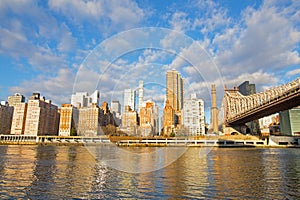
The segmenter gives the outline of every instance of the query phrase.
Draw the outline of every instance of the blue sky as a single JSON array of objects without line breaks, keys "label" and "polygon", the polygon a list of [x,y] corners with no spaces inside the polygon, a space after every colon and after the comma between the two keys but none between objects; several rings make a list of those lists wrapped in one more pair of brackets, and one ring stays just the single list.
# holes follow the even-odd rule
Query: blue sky
[{"label": "blue sky", "polygon": [[[27,98],[34,92],[39,91],[44,96],[58,105],[69,102],[73,90],[94,87],[100,90],[102,101],[122,98],[122,90],[129,87],[136,88],[139,80],[145,80],[145,100],[150,99],[163,103],[165,90],[165,70],[176,68],[182,74],[186,81],[186,95],[194,91],[200,97],[204,99],[207,110],[210,106],[209,87],[212,83],[216,84],[218,92],[218,103],[222,101],[222,92],[224,85],[231,87],[238,85],[247,80],[256,84],[258,91],[296,79],[300,74],[300,58],[299,54],[300,30],[300,2],[296,0],[292,1],[285,0],[281,1],[230,0],[214,1],[157,1],[105,0],[97,1],[79,0],[75,1],[65,0],[32,1],[0,0],[0,64],[1,68],[0,91],[0,99],[5,100],[7,96],[17,92],[24,94]],[[148,35],[139,35],[138,31],[148,27],[157,28],[154,35],[150,30]],[[132,38],[126,38],[130,43],[121,40],[124,32],[131,33]],[[77,88],[79,77],[85,77],[81,87]],[[159,40],[155,49],[151,46],[158,36]],[[121,49],[128,49],[134,45],[134,50],[124,53]],[[164,29],[162,36],[157,33],[160,27]],[[114,55],[114,59],[108,63],[107,57]],[[146,40],[148,45],[139,47]],[[195,61],[189,64],[187,57]],[[111,52],[122,52],[118,55]],[[92,85],[87,87],[86,82]]]}]

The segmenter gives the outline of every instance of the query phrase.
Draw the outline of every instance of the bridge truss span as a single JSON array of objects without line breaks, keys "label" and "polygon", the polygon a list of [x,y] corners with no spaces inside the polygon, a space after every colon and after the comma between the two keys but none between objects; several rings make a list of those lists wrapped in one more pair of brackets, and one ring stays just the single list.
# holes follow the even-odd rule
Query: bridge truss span
[{"label": "bridge truss span", "polygon": [[262,92],[247,96],[245,96],[238,92],[238,88],[230,89],[225,88],[223,101],[224,109],[224,123],[229,126],[232,125],[240,125],[245,123],[251,121],[270,115],[277,112],[287,110],[300,105],[300,77],[295,80],[286,84],[279,86],[271,88]]}]

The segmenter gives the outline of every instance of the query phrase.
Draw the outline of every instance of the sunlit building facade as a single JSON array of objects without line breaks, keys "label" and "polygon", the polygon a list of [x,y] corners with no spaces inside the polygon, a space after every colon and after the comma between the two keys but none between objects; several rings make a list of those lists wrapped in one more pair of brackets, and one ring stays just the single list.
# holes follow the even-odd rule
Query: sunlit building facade
[{"label": "sunlit building facade", "polygon": [[146,101],[142,107],[140,109],[140,113],[139,117],[140,121],[140,126],[141,136],[153,136],[158,134],[158,106],[152,101]]},{"label": "sunlit building facade", "polygon": [[27,112],[27,108],[28,104],[24,102],[20,103],[15,104],[14,109],[12,123],[11,130],[11,134],[18,135],[23,135],[25,130],[25,125]]},{"label": "sunlit building facade", "polygon": [[87,92],[77,92],[71,96],[71,104],[78,108],[83,107],[88,107],[92,105],[93,104],[99,105],[99,100],[100,94],[98,90],[95,90],[94,93],[93,92],[90,96]]},{"label": "sunlit building facade", "polygon": [[201,99],[197,99],[196,94],[191,94],[190,99],[186,99],[184,102],[183,111],[183,124],[185,128],[185,133],[189,136],[195,136],[204,135],[205,133],[205,128],[204,109],[204,101]]},{"label": "sunlit building facade", "polygon": [[29,98],[28,103],[25,126],[24,134],[27,135],[35,135],[37,136],[42,135],[58,135],[59,123],[59,117],[58,108],[57,106],[52,104],[50,100],[47,100],[38,93],[33,93],[33,95]]},{"label": "sunlit building facade", "polygon": [[77,135],[78,123],[79,112],[78,109],[71,104],[62,104],[61,108],[60,109],[60,116],[59,131],[59,135],[62,136],[73,136]]},{"label": "sunlit building facade", "polygon": [[9,95],[7,99],[8,101],[8,105],[10,106],[14,106],[18,103],[22,103],[25,102],[25,96],[22,95],[18,93],[13,94],[15,95],[10,96]]}]

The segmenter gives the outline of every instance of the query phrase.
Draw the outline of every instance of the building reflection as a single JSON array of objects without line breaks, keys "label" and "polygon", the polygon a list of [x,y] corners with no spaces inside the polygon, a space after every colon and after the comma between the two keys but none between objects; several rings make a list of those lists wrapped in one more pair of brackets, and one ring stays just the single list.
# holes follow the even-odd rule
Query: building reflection
[{"label": "building reflection", "polygon": [[211,158],[213,161],[213,172],[209,175],[213,177],[213,181],[218,184],[209,183],[215,185],[215,190],[216,192],[214,198],[236,198],[240,196],[245,196],[254,197],[259,199],[263,198],[266,191],[265,190],[268,185],[263,181],[260,180],[265,178],[265,165],[268,163],[264,163],[264,159],[260,151],[256,149],[245,149],[241,150],[233,149],[218,149],[212,152],[212,156]]},{"label": "building reflection", "polygon": [[[201,149],[197,148],[189,148],[185,154],[173,163],[166,168],[162,169],[162,173],[163,186],[165,189],[165,194],[168,198],[172,199],[176,199],[177,197],[182,196],[186,198],[195,198],[203,196],[204,191],[206,184],[207,186],[208,172],[207,165],[205,157],[201,158],[199,155]],[[195,185],[200,185],[196,190],[194,187]],[[164,179],[163,177],[168,177]]]},{"label": "building reflection", "polygon": [[[1,157],[1,182],[0,186],[1,190],[5,192],[9,196],[14,196],[25,197],[24,193],[30,185],[33,178],[34,160],[32,159],[36,153],[35,146],[26,146],[26,149],[22,146],[8,145],[10,146],[0,146],[6,152],[2,152]],[[4,196],[0,198],[5,198]]]}]

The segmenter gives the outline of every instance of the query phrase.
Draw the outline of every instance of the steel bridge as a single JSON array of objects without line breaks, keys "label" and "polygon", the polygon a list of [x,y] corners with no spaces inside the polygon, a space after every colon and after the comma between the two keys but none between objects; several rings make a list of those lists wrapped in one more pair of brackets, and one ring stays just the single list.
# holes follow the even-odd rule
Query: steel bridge
[{"label": "steel bridge", "polygon": [[261,118],[275,113],[281,111],[287,110],[300,105],[300,76],[297,79],[293,81],[283,85],[271,88],[262,92],[247,96],[245,96],[238,92],[238,88],[230,89],[225,88],[223,101],[224,111],[224,123],[228,126],[241,125],[251,121],[256,120]]}]

